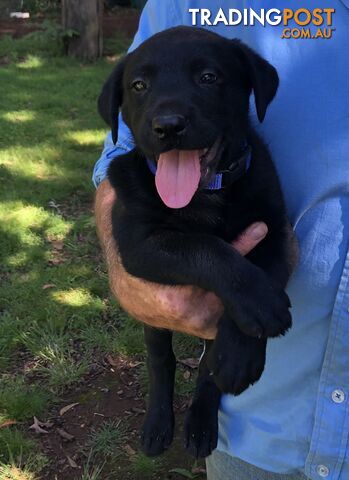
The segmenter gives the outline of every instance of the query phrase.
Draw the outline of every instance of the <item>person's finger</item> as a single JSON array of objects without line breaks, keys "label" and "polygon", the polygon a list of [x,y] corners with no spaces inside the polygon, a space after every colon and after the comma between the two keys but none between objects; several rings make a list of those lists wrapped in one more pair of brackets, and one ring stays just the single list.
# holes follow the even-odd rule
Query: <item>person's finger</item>
[{"label": "person's finger", "polygon": [[242,255],[248,254],[260,241],[264,239],[268,232],[268,228],[266,224],[262,222],[256,222],[249,226],[237,239],[232,242],[232,246]]}]

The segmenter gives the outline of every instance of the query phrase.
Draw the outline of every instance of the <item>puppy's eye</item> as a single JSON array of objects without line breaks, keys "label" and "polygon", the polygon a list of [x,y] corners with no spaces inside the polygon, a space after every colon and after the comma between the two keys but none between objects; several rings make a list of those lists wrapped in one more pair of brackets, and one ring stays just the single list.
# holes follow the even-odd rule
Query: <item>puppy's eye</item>
[{"label": "puppy's eye", "polygon": [[205,72],[207,73],[202,74],[200,78],[200,83],[203,84],[212,84],[216,82],[218,78],[216,77],[218,76],[213,73],[209,72]]},{"label": "puppy's eye", "polygon": [[135,80],[131,85],[132,89],[137,92],[141,92],[147,89],[147,84],[142,80]]}]

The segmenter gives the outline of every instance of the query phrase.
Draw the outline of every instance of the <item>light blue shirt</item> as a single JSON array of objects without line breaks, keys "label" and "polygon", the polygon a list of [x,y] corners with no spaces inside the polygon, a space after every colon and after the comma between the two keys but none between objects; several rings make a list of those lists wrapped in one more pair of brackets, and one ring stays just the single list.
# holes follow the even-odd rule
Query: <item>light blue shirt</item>
[{"label": "light blue shirt", "polygon": [[[142,14],[139,30],[130,49],[134,49],[155,32],[180,24],[190,25],[192,18],[188,8],[209,8],[214,14],[221,6],[226,13],[230,7],[240,9],[251,7],[257,11],[262,8],[308,8],[335,8],[332,26],[335,30],[331,39],[281,39],[283,25],[226,26],[222,23],[206,27],[229,38],[238,37],[275,65],[280,77],[280,87],[263,124],[259,126],[251,103],[252,121],[268,143],[279,173],[290,217],[300,244],[300,262],[287,288],[293,305],[293,328],[286,336],[268,341],[266,369],[260,381],[238,397],[224,396],[221,403],[219,449],[266,470],[282,473],[291,473],[300,470],[312,479],[349,480],[348,436],[349,430],[349,133],[349,0],[280,0],[272,2],[263,0],[149,0]],[[111,158],[132,148],[133,138],[124,123],[120,123],[119,140],[115,147],[108,134],[103,153],[94,170],[94,181],[96,186],[104,177]],[[294,22],[289,22],[292,29],[297,27]],[[310,26],[313,32],[318,27]]]}]

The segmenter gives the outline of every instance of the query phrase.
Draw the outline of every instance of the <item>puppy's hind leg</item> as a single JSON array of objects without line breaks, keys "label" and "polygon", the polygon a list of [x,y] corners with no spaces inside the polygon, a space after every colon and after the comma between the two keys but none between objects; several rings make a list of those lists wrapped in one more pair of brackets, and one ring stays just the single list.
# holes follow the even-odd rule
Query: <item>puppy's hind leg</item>
[{"label": "puppy's hind leg", "polygon": [[205,341],[205,352],[201,359],[195,393],[192,404],[187,414],[185,425],[185,441],[188,452],[197,458],[206,458],[216,448],[218,439],[218,411],[221,397],[221,393],[208,369],[206,362],[208,353],[212,343],[211,341]]},{"label": "puppy's hind leg", "polygon": [[176,364],[176,360],[172,348],[172,331],[156,329],[148,326],[144,326],[145,341],[148,354],[147,364],[149,379],[149,399],[146,417],[141,430],[141,446],[144,453],[149,456],[155,456],[161,454],[171,444],[173,437],[174,425],[173,402],[174,379]]}]

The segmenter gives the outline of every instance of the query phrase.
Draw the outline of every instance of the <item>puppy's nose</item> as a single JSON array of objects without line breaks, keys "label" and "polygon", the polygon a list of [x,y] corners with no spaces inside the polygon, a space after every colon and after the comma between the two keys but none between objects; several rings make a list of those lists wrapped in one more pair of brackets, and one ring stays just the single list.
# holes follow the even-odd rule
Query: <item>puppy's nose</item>
[{"label": "puppy's nose", "polygon": [[163,116],[158,116],[153,118],[152,124],[152,128],[154,135],[161,139],[163,139],[167,137],[180,135],[184,133],[186,129],[186,120],[184,116],[180,115],[165,115]]}]

